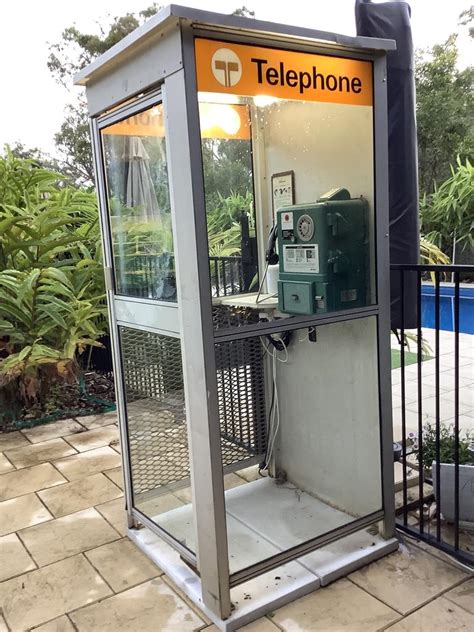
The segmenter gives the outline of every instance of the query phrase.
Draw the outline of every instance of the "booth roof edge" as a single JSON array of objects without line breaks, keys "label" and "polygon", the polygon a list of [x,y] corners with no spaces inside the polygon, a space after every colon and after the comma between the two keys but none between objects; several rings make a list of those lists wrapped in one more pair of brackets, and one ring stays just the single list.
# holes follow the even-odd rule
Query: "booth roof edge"
[{"label": "booth roof edge", "polygon": [[389,39],[374,38],[362,36],[351,36],[308,28],[207,11],[174,4],[170,4],[159,11],[152,17],[76,74],[74,78],[74,85],[86,86],[92,76],[101,71],[105,71],[108,65],[118,63],[121,57],[130,53],[140,44],[157,30],[161,30],[177,20],[185,20],[203,27],[207,25],[218,26],[243,30],[254,30],[271,34],[298,37],[308,39],[321,40],[347,47],[383,52],[396,49],[396,41]]}]

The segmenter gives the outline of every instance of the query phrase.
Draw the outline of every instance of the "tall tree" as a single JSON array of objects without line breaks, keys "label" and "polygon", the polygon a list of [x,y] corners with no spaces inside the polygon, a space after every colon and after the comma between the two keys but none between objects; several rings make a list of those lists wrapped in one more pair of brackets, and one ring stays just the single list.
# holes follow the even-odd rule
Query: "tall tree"
[{"label": "tall tree", "polygon": [[[76,26],[67,27],[63,32],[61,40],[57,43],[50,45],[47,66],[59,84],[69,89],[74,75],[76,73],[125,37],[158,11],[161,7],[155,3],[136,14],[130,13],[120,17],[114,17],[106,27],[99,26],[99,34],[86,33],[79,31]],[[59,131],[55,135],[55,143],[61,156],[62,170],[74,181],[81,184],[91,184],[94,180],[87,110],[84,98],[82,95],[66,107],[66,116]]]},{"label": "tall tree", "polygon": [[417,118],[419,161],[419,181],[421,194],[432,192],[435,184],[444,181],[450,174],[450,164],[455,162],[457,156],[472,159],[474,152],[474,101],[473,97],[474,77],[474,67],[470,66],[460,71],[458,67],[458,58],[457,35],[451,35],[445,43],[436,45],[427,51],[420,51],[417,56],[415,69],[417,104]]},{"label": "tall tree", "polygon": [[[120,17],[114,17],[107,26],[99,26],[99,34],[84,33],[78,30],[76,26],[69,27],[64,30],[60,41],[50,46],[47,66],[58,82],[69,89],[73,75],[97,58],[156,13],[161,7],[156,2],[137,13],[129,13]],[[67,106],[66,115],[60,129],[55,135],[55,142],[62,159],[62,171],[71,177],[73,181],[83,184],[91,184],[94,178],[89,131],[89,123],[85,101],[83,96]],[[254,18],[256,13],[243,6],[233,11],[234,15]]]}]

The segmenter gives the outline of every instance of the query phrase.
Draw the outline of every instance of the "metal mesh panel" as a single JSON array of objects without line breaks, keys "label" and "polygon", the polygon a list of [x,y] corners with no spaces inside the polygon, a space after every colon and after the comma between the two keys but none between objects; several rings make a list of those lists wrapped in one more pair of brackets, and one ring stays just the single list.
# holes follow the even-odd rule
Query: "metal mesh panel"
[{"label": "metal mesh panel", "polygon": [[[189,476],[189,461],[180,340],[171,337],[120,326],[120,334],[133,489],[136,495],[186,480]],[[261,348],[258,338],[216,344],[217,380],[223,467],[233,465],[265,451],[265,409],[263,364]]]},{"label": "metal mesh panel", "polygon": [[120,327],[124,383],[127,412],[131,467],[134,493],[137,494],[152,490],[181,480],[189,475],[187,432],[186,428],[180,339],[124,327]]},{"label": "metal mesh panel", "polygon": [[264,367],[262,353],[262,349],[259,338],[250,338],[224,342],[215,344],[218,392],[219,411],[223,460],[230,461],[233,454],[242,454],[242,458],[264,453],[265,449],[266,418],[265,403]]}]

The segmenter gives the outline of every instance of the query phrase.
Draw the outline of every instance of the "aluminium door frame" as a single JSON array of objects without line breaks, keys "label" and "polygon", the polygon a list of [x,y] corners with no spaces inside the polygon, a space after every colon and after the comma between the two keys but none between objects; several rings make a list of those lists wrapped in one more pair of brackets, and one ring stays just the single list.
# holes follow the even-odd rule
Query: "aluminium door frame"
[{"label": "aluminium door frame", "polygon": [[[179,542],[166,531],[136,508],[134,503],[127,415],[119,329],[119,325],[180,338],[179,328],[173,331],[156,327],[145,326],[135,322],[126,322],[117,318],[116,301],[129,302],[138,306],[142,304],[158,310],[163,309],[174,309],[179,315],[179,297],[177,303],[171,303],[150,299],[139,299],[115,293],[115,281],[106,176],[101,134],[102,129],[136,114],[155,105],[162,104],[166,109],[163,87],[118,108],[111,113],[91,118],[91,133],[98,197],[105,279],[112,347],[112,356],[116,387],[117,408],[121,440],[121,454],[124,479],[124,495],[126,500],[127,522],[129,528],[137,528],[139,523],[143,524],[177,550],[183,558],[193,565],[197,565],[197,556]],[[168,140],[165,121],[165,138],[167,161],[169,153],[167,144]],[[176,229],[171,211],[173,235]],[[168,183],[171,191],[170,179],[168,173]]]}]

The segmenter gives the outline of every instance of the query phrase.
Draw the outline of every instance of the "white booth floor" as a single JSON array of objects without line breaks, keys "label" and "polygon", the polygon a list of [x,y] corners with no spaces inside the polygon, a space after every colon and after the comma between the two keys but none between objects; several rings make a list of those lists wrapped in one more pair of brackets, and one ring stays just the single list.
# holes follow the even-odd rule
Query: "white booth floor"
[{"label": "white booth floor", "polygon": [[[224,622],[216,618],[201,602],[200,580],[171,547],[147,529],[130,529],[129,535],[145,553],[149,556],[198,604],[220,629],[230,631],[245,624],[268,611],[330,582],[347,573],[396,549],[398,542],[394,539],[386,540],[365,530],[352,534],[282,566],[232,589],[231,596],[235,608],[231,617]],[[279,485],[272,478],[263,478],[226,491],[226,504],[230,570],[231,574],[355,520],[352,516],[336,509],[300,490],[290,483]],[[186,505],[154,517],[155,522],[191,550],[196,551],[195,534],[191,505]]]}]

